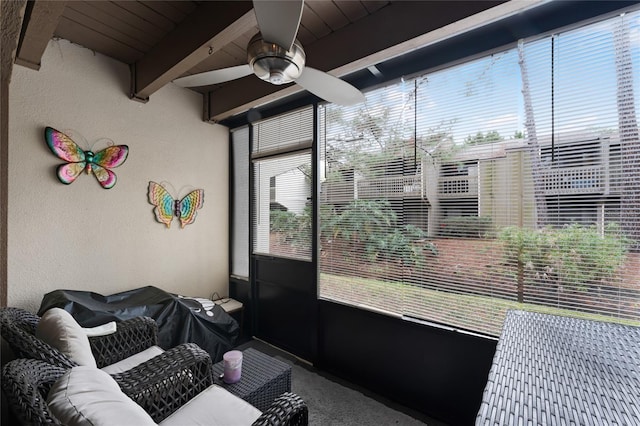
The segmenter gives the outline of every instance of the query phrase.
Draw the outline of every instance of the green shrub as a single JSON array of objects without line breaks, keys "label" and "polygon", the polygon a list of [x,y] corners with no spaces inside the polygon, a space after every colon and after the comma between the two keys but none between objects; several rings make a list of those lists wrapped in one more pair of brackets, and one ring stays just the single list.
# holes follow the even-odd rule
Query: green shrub
[{"label": "green shrub", "polygon": [[504,244],[503,253],[506,264],[519,268],[518,285],[533,285],[552,282],[558,285],[584,291],[590,286],[603,284],[614,275],[619,267],[623,264],[629,243],[628,239],[621,234],[619,225],[614,223],[607,225],[602,236],[595,226],[587,226],[572,224],[559,229],[546,228],[541,230],[534,230],[516,227],[505,227],[498,236]]},{"label": "green shrub", "polygon": [[296,214],[288,211],[280,210],[270,210],[270,228],[271,232],[278,232],[285,233],[294,232],[298,227],[298,219]]},{"label": "green shrub", "polygon": [[612,223],[607,225],[603,237],[594,226],[584,226],[573,224],[557,231],[553,243],[554,250],[552,254],[555,261],[559,277],[562,283],[577,287],[587,284],[603,284],[614,275],[616,271],[624,262],[629,242],[621,233],[619,225]]},{"label": "green shrub", "polygon": [[440,221],[439,235],[445,237],[452,237],[481,238],[492,237],[494,233],[493,228],[492,220],[490,217],[468,216],[456,216],[443,219],[445,220]]},{"label": "green shrub", "polygon": [[332,240],[335,246],[339,246],[352,257],[362,255],[362,260],[370,262],[380,260],[393,262],[398,261],[407,266],[415,266],[423,263],[425,253],[438,254],[435,246],[428,240],[425,231],[413,225],[400,226],[396,215],[388,201],[368,200],[355,200],[341,211],[321,210],[321,232],[323,241]]},{"label": "green shrub", "polygon": [[270,210],[270,230],[271,232],[280,234],[281,242],[289,244],[292,247],[299,247],[308,248],[311,243],[311,211],[309,207],[305,207],[302,213],[299,215],[289,211],[279,210]]}]

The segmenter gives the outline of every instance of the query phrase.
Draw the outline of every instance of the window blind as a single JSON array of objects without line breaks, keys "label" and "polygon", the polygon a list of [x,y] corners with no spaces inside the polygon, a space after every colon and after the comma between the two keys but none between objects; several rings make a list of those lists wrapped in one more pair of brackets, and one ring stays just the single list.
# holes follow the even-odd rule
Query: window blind
[{"label": "window blind", "polygon": [[247,126],[231,131],[232,175],[233,182],[232,203],[231,254],[231,274],[240,277],[249,278],[249,163],[250,159],[249,154],[249,129]]},{"label": "window blind", "polygon": [[320,108],[319,123],[321,185],[320,210],[320,297],[409,318],[424,320],[491,335],[498,335],[507,309],[522,309],[603,320],[640,324],[640,146],[638,131],[640,55],[640,13],[635,12],[521,43],[509,49],[366,93],[366,104],[347,108],[329,104]]},{"label": "window blind", "polygon": [[313,139],[313,108],[307,107],[294,111],[254,123],[252,151],[252,158],[277,154],[281,152],[289,152],[298,149],[308,148]]}]

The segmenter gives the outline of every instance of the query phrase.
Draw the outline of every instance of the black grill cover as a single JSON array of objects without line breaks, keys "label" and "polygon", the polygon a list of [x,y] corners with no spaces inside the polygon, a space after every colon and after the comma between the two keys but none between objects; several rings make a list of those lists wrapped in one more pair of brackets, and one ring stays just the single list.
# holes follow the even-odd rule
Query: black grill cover
[{"label": "black grill cover", "polygon": [[68,311],[82,327],[93,327],[112,321],[124,320],[140,316],[149,316],[157,322],[159,345],[165,350],[183,343],[194,342],[209,353],[214,363],[222,359],[222,355],[234,346],[239,333],[238,323],[217,304],[207,311],[214,314],[211,317],[197,300],[172,294],[152,286],[148,286],[107,296],[92,292],[68,290],[56,290],[45,295],[42,300],[38,315],[42,316],[49,308],[57,307]]}]

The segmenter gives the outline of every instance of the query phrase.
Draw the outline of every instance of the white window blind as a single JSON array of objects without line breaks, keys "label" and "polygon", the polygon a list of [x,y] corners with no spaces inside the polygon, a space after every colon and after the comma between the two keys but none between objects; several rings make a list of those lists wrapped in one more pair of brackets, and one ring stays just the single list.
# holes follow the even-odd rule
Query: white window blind
[{"label": "white window blind", "polygon": [[308,107],[258,122],[254,124],[253,135],[253,158],[260,156],[276,154],[280,152],[287,152],[302,148],[308,147],[313,139],[313,109]]},{"label": "white window blind", "polygon": [[248,127],[244,127],[232,131],[231,136],[233,169],[232,172],[233,183],[232,224],[231,247],[231,274],[239,277],[248,278],[249,274],[249,166],[250,159],[249,154],[249,131]]},{"label": "white window blind", "polygon": [[319,297],[403,316],[498,336],[507,309],[521,309],[640,324],[640,145],[638,131],[640,97],[640,13],[634,12],[518,45],[510,49],[367,93],[366,104],[353,107],[323,106],[319,114],[321,165]]}]

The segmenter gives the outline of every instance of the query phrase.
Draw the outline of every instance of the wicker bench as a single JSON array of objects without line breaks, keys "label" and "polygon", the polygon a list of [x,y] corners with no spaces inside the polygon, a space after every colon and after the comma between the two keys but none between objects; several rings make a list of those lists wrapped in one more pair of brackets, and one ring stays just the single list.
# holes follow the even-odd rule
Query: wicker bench
[{"label": "wicker bench", "polygon": [[223,361],[214,364],[213,369],[217,384],[222,386],[233,394],[241,398],[262,411],[269,407],[278,396],[291,390],[291,366],[281,361],[250,348],[243,351],[242,373],[240,382],[232,384],[227,384],[217,378],[223,373]]}]

